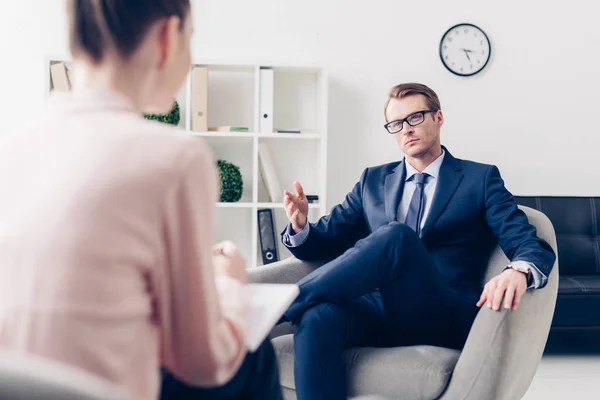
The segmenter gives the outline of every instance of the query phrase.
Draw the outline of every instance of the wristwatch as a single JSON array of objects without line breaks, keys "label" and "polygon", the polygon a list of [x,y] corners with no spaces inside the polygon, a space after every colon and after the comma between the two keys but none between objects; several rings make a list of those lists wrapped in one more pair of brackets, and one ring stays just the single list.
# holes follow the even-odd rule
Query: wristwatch
[{"label": "wristwatch", "polygon": [[531,271],[531,267],[527,266],[525,267],[518,265],[509,264],[507,267],[523,273],[526,275],[527,287],[531,286],[533,283],[533,275]]}]

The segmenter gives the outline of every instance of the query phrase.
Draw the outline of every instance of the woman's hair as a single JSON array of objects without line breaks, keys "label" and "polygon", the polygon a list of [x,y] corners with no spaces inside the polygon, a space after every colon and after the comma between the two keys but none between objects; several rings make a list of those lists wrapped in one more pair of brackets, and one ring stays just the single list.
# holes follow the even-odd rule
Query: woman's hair
[{"label": "woman's hair", "polygon": [[179,17],[183,23],[190,9],[190,0],[68,0],[67,9],[69,20],[69,44],[71,52],[74,56],[86,55],[97,63],[102,60],[107,47],[111,46],[118,52],[120,56],[126,59],[134,53],[140,45],[152,24],[161,18],[175,16]]}]

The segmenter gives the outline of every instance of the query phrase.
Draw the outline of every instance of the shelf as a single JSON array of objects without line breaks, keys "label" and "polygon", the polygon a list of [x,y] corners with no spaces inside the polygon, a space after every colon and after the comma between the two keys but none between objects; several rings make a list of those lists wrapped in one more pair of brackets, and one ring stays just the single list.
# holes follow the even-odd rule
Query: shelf
[{"label": "shelf", "polygon": [[291,140],[314,139],[321,139],[321,135],[316,133],[312,133],[306,132],[308,133],[302,133],[298,134],[294,133],[277,133],[269,134],[259,133],[258,136],[260,138]]},{"label": "shelf", "polygon": [[[255,203],[249,202],[217,202],[217,208],[252,208]],[[257,208],[274,208],[283,209],[284,207],[283,203],[260,202],[255,204]],[[319,203],[309,203],[309,209],[319,209]]]},{"label": "shelf", "polygon": [[196,132],[193,131],[189,133],[195,136],[206,137],[215,137],[236,138],[252,138],[256,136],[256,134],[252,132]]},{"label": "shelf", "polygon": [[[329,86],[327,73],[319,67],[309,66],[232,63],[228,60],[217,60],[195,59],[192,66],[205,66],[207,72],[190,70],[185,83],[175,96],[180,106],[181,120],[180,125],[190,137],[201,139],[210,150],[215,160],[225,160],[239,167],[243,182],[242,196],[238,202],[217,202],[215,208],[214,241],[231,240],[237,245],[250,268],[263,264],[257,210],[271,208],[276,236],[285,228],[289,221],[282,201],[273,202],[265,185],[259,149],[268,147],[281,190],[293,191],[292,181],[301,181],[306,194],[319,194],[318,203],[309,203],[308,220],[314,223],[326,213],[327,195],[328,96]],[[67,54],[51,58],[46,58],[44,91],[48,94],[50,85],[50,65],[60,61],[71,65]],[[223,132],[207,131],[209,127],[220,126],[248,127],[248,132]],[[269,106],[267,111],[271,114],[272,123],[261,131],[262,105]],[[272,84],[261,85],[261,72],[264,68],[274,70]],[[280,260],[292,254],[278,242]],[[298,129],[302,133],[278,133],[277,129]]]},{"label": "shelf", "polygon": [[[282,203],[281,203],[259,202],[261,203],[257,203],[257,208],[279,208],[283,209],[284,207],[283,203]],[[320,205],[319,203],[309,203],[309,209],[318,209]]]},{"label": "shelf", "polygon": [[248,202],[218,202],[217,205],[218,208],[252,208],[253,204],[254,203]]},{"label": "shelf", "polygon": [[239,72],[246,73],[254,73],[255,69],[255,65],[247,64],[235,64],[217,63],[213,63],[193,62],[192,65],[194,67],[207,67],[211,71],[228,72],[241,73]]},{"label": "shelf", "polygon": [[274,133],[270,134],[249,132],[197,132],[191,131],[190,134],[201,137],[209,137],[240,138],[250,138],[257,137],[267,139],[296,140],[318,140],[322,138],[320,134],[309,132],[311,133],[303,133],[299,134],[289,133]]}]

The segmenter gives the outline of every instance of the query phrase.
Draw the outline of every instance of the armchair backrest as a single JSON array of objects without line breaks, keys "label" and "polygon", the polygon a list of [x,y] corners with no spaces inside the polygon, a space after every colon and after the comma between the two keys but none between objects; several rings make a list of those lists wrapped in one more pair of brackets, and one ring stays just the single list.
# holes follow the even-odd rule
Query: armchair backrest
[{"label": "armchair backrest", "polygon": [[40,357],[19,352],[7,351],[0,351],[0,399],[5,400],[37,400],[50,399],[73,400],[132,400],[133,398],[128,395],[121,389],[113,384],[82,370],[52,360],[48,360]]}]

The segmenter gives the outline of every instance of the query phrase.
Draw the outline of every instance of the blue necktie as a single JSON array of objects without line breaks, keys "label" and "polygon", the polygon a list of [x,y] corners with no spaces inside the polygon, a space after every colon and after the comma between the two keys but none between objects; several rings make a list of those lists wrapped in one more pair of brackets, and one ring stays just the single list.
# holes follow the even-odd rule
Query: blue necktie
[{"label": "blue necktie", "polygon": [[405,221],[405,224],[410,227],[416,232],[417,236],[420,236],[421,222],[425,204],[424,193],[424,185],[429,175],[425,173],[418,173],[412,176],[416,186],[416,187],[409,206]]}]

